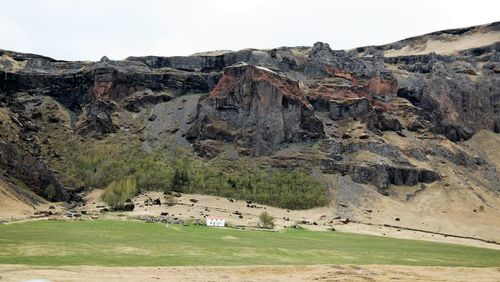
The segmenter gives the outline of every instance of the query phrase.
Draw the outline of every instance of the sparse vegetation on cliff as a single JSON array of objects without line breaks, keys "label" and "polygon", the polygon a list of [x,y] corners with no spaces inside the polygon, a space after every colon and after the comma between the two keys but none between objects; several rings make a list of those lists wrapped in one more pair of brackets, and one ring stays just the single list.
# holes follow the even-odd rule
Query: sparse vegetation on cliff
[{"label": "sparse vegetation on cliff", "polygon": [[328,201],[323,184],[315,180],[306,170],[298,170],[284,171],[266,166],[258,166],[252,158],[242,158],[238,160],[230,160],[219,158],[206,162],[187,151],[182,149],[170,150],[164,148],[147,153],[136,143],[132,142],[126,145],[115,140],[109,144],[105,140],[73,145],[64,167],[60,167],[68,184],[72,186],[86,185],[95,188],[102,188],[115,181],[119,181],[130,176],[136,179],[137,190],[171,191],[190,193],[199,193],[252,201],[263,204],[292,209],[304,209],[326,205]]}]

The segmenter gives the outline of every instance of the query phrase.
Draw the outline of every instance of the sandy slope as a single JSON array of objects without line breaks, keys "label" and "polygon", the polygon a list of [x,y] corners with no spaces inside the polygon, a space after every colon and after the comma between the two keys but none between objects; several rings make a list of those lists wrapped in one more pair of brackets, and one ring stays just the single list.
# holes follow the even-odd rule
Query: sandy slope
[{"label": "sandy slope", "polygon": [[490,131],[484,130],[480,130],[469,140],[465,143],[483,152],[483,157],[490,162],[496,165],[497,169],[497,173],[500,173],[500,150],[497,148],[500,148],[500,135]]},{"label": "sandy slope", "polygon": [[0,220],[10,220],[14,219],[25,218],[33,214],[35,210],[35,206],[27,203],[19,193],[8,184],[0,178]]},{"label": "sandy slope", "polygon": [[[384,56],[390,57],[430,54],[428,53],[434,52],[438,54],[447,55],[455,54],[459,51],[489,45],[494,43],[500,41],[500,33],[496,32],[489,32],[485,33],[476,33],[468,35],[445,38],[428,38],[419,44],[409,44],[400,49],[391,49],[384,52]],[[425,35],[422,39],[425,39]]]},{"label": "sandy slope", "polygon": [[[393,200],[377,204],[380,208],[380,213],[363,218],[363,222],[382,225],[370,225],[352,222],[345,224],[338,219],[334,219],[336,215],[335,207],[327,207],[304,210],[287,210],[258,204],[256,208],[247,207],[246,202],[235,200],[231,202],[227,199],[208,195],[184,194],[178,199],[178,204],[171,206],[161,205],[143,206],[144,201],[149,198],[154,199],[158,198],[163,202],[163,194],[159,192],[149,192],[134,199],[136,206],[133,212],[125,212],[121,214],[114,213],[104,215],[104,217],[117,219],[130,218],[143,218],[148,215],[158,217],[163,212],[168,212],[169,216],[184,219],[202,219],[206,216],[223,216],[229,224],[256,227],[258,223],[258,216],[263,210],[267,211],[276,218],[276,229],[280,229],[297,224],[304,228],[319,231],[331,230],[333,228],[338,231],[383,236],[406,239],[426,240],[431,241],[453,243],[481,247],[500,249],[500,245],[491,244],[479,241],[413,231],[383,226],[383,224],[390,224],[402,226],[421,227],[417,220],[406,222],[394,222],[394,213],[398,214],[404,220],[414,217],[413,213],[418,212],[419,206],[412,209],[405,208]],[[422,226],[425,230],[437,230],[439,226],[445,226],[444,230],[460,236],[462,228],[453,229],[454,221],[423,221],[431,224]],[[80,208],[92,213],[98,209],[94,208],[105,204],[100,200],[101,190],[95,190],[85,198],[89,204]],[[499,228],[487,223],[483,229],[490,233],[495,231]],[[496,214],[485,212],[486,216],[485,221],[494,222]],[[469,229],[479,228],[478,223],[474,224],[471,221]],[[425,212],[432,215],[432,209]],[[299,224],[303,221],[308,221],[308,224]],[[430,200],[431,195],[422,200]],[[235,212],[241,213],[242,219]],[[192,204],[191,199],[197,200]]]},{"label": "sandy slope", "polygon": [[0,281],[21,281],[31,279],[45,279],[49,281],[396,281],[500,281],[500,268],[466,268],[432,267],[396,266],[378,265],[356,266],[352,265],[280,266],[252,266],[230,267],[138,267],[134,268],[126,267],[93,267],[89,266],[69,267],[35,267],[19,265],[0,265]]}]

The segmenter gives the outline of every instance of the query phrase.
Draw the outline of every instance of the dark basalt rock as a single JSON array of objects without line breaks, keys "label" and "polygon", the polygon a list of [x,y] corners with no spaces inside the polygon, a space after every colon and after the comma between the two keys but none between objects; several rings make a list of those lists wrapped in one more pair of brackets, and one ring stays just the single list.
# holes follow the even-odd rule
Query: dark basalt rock
[{"label": "dark basalt rock", "polygon": [[370,60],[357,57],[355,52],[347,52],[343,50],[333,51],[327,43],[317,42],[313,46],[309,54],[309,58],[304,67],[304,75],[311,77],[326,77],[331,75],[331,69],[341,70],[346,71],[360,78],[370,78],[376,76],[380,76],[384,78],[392,78],[391,72],[385,69],[383,59],[379,57],[374,57]]},{"label": "dark basalt rock", "polygon": [[109,101],[104,101],[98,100],[84,108],[84,111],[79,120],[76,126],[77,130],[80,134],[88,134],[98,136],[100,136],[104,134],[116,132],[118,128],[113,122],[111,117],[112,113],[116,111],[116,105]]},{"label": "dark basalt rock", "polygon": [[160,103],[167,102],[173,99],[174,98],[170,95],[165,94],[153,95],[146,94],[142,95],[137,95],[129,97],[124,100],[124,106],[128,111],[135,112],[139,112],[148,105],[154,105]]},{"label": "dark basalt rock", "polygon": [[44,162],[30,153],[20,146],[14,143],[6,143],[0,139],[0,168],[23,182],[33,191],[38,195],[53,201],[67,201],[70,199],[70,195],[54,173],[50,170]]},{"label": "dark basalt rock", "polygon": [[393,131],[400,132],[402,128],[398,118],[393,115],[385,114],[383,114],[379,116],[379,129],[383,131],[387,131],[389,130]]},{"label": "dark basalt rock", "polygon": [[388,113],[384,112],[380,112],[375,116],[371,118],[375,118],[371,121],[369,128],[373,131],[373,129],[377,130],[386,131],[391,131],[400,132],[402,128],[401,124],[399,120],[395,115]]},{"label": "dark basalt rock", "polygon": [[105,63],[109,63],[111,61],[107,56],[103,56],[100,60],[100,62]]},{"label": "dark basalt rock", "polygon": [[247,154],[258,156],[275,151],[282,143],[287,142],[291,143],[318,139],[324,137],[323,124],[314,116],[312,106],[306,99],[297,82],[281,76],[270,70],[245,64],[225,68],[224,75],[209,96],[199,101],[197,120],[187,136],[192,139],[212,139],[235,143],[240,146],[248,149]]},{"label": "dark basalt rock", "polygon": [[150,67],[159,69],[164,68],[169,68],[193,72],[221,72],[225,68],[235,64],[243,62],[249,64],[263,66],[279,70],[286,72],[291,71],[301,71],[303,70],[306,59],[295,55],[293,51],[297,51],[306,53],[309,47],[281,47],[267,51],[248,49],[237,51],[223,51],[218,54],[195,55],[184,57],[179,56],[171,57],[148,56],[146,57],[130,57],[125,60],[129,61],[142,62]]},{"label": "dark basalt rock", "polygon": [[404,162],[404,158],[402,152],[397,148],[389,144],[374,142],[348,142],[350,143],[339,145],[342,146],[342,153],[354,153],[365,150],[381,156],[383,156],[392,160],[400,162]]},{"label": "dark basalt rock", "polygon": [[441,133],[445,136],[450,140],[454,142],[460,141],[463,140],[467,140],[471,138],[475,132],[471,129],[466,127],[459,126],[461,125],[452,124],[446,123],[448,124],[443,124],[438,128],[434,130],[440,133]]},{"label": "dark basalt rock", "polygon": [[340,120],[348,118],[359,117],[363,116],[367,114],[373,110],[369,102],[366,98],[358,98],[356,99],[332,100],[330,102],[329,113],[329,117],[334,120]]},{"label": "dark basalt rock", "polygon": [[0,83],[0,91],[12,93],[27,91],[33,94],[52,96],[68,108],[74,111],[78,111],[90,101],[97,99],[118,101],[136,92],[148,89],[154,92],[171,92],[175,95],[182,95],[192,93],[207,93],[215,86],[220,77],[220,73],[196,73],[173,69],[169,70],[156,71],[140,61],[112,61],[104,57],[100,62],[63,62],[40,56],[4,51],[0,51],[2,54],[6,53],[15,60],[28,62],[23,69],[5,73],[3,83]]},{"label": "dark basalt rock", "polygon": [[451,151],[451,150],[443,146],[431,142],[426,150],[426,154],[434,156],[441,157],[454,164],[472,169],[476,169],[480,165],[485,165],[487,164],[485,160],[478,157],[472,156],[464,151],[460,150]]},{"label": "dark basalt rock", "polygon": [[123,210],[126,211],[133,211],[135,207],[134,203],[130,201],[131,202],[126,202],[123,207]]},{"label": "dark basalt rock", "polygon": [[352,177],[353,181],[360,183],[371,184],[383,190],[387,188],[390,184],[411,186],[420,183],[430,183],[441,179],[438,173],[434,171],[414,168],[409,166],[405,167],[394,166],[382,164],[368,164],[366,165],[352,165],[350,168],[349,173]]},{"label": "dark basalt rock", "polygon": [[[357,139],[339,140],[337,141],[331,139],[329,143],[324,142],[322,146],[330,159],[323,161],[321,165],[324,173],[337,173],[343,175],[350,175],[353,181],[359,183],[369,184],[377,187],[382,194],[387,194],[386,188],[390,185],[406,185],[411,186],[420,183],[430,183],[442,179],[436,171],[413,166],[406,158],[413,153],[420,160],[425,160],[425,152],[417,152],[416,148],[411,152],[402,151],[393,145],[369,140],[363,141]],[[372,160],[361,161],[355,159],[357,155],[368,156]]]},{"label": "dark basalt rock", "polygon": [[[498,112],[500,105],[500,87],[499,78],[493,73],[484,72],[480,75],[474,71],[478,59],[471,56],[467,57],[457,56],[442,56],[433,54],[419,56],[397,57],[385,60],[390,62],[408,71],[408,75],[397,77],[399,86],[398,96],[406,98],[415,105],[422,108],[430,114],[434,132],[442,134],[452,141],[468,140],[478,129],[495,130],[495,125],[500,124],[500,116]],[[488,50],[492,54],[498,54],[498,50]]]},{"label": "dark basalt rock", "polygon": [[32,111],[31,118],[32,119],[38,119],[42,118],[43,115],[41,111],[37,109],[35,109]]},{"label": "dark basalt rock", "polygon": [[156,114],[151,114],[148,118],[149,121],[153,121],[156,120],[157,116]]},{"label": "dark basalt rock", "polygon": [[51,115],[48,117],[48,121],[52,123],[57,123],[61,121],[61,118],[59,116],[55,115]]}]

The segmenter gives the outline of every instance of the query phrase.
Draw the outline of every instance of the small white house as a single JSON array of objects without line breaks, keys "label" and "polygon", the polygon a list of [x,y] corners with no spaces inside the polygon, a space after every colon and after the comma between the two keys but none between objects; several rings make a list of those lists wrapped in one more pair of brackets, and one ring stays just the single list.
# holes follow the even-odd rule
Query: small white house
[{"label": "small white house", "polygon": [[212,216],[208,216],[206,219],[206,225],[210,227],[224,227],[225,225],[225,219],[222,217]]}]

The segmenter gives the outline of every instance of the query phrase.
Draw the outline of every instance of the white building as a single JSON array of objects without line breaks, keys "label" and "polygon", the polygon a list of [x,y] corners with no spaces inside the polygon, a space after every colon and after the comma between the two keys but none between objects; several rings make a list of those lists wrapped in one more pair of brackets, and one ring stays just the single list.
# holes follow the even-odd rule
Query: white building
[{"label": "white building", "polygon": [[224,227],[225,225],[225,220],[223,217],[209,216],[206,219],[206,224],[207,226],[216,227]]}]

